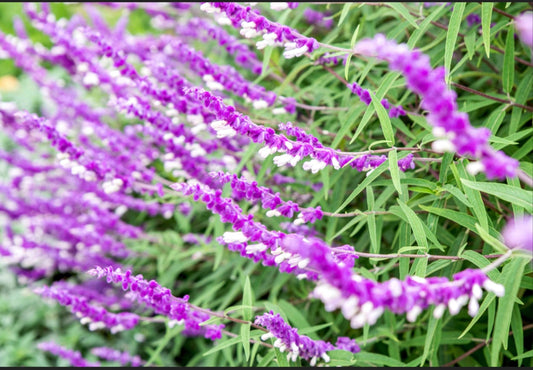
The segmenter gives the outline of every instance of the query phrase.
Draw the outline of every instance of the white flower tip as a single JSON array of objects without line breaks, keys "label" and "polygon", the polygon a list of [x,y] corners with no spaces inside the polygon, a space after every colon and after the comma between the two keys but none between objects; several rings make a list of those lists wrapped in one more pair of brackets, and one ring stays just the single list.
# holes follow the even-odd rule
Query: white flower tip
[{"label": "white flower tip", "polygon": [[505,289],[503,285],[495,283],[489,279],[487,279],[483,284],[483,288],[489,292],[493,292],[496,296],[501,297],[505,294]]},{"label": "white flower tip", "polygon": [[446,152],[452,152],[456,150],[455,146],[450,140],[444,139],[439,139],[441,140],[437,140],[432,143],[432,149],[435,151],[443,153]]},{"label": "white flower tip", "polygon": [[240,243],[248,241],[248,238],[241,232],[225,232],[222,236],[223,239],[225,243]]},{"label": "white flower tip", "polygon": [[481,172],[485,170],[485,166],[480,162],[478,161],[474,161],[476,162],[471,162],[467,164],[466,169],[466,170],[470,175],[474,176]]}]

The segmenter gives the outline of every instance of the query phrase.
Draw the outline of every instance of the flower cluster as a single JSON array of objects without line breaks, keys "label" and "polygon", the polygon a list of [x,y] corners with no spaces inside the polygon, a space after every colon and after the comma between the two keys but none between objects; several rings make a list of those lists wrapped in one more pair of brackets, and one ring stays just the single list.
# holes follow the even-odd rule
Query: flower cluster
[{"label": "flower cluster", "polygon": [[[453,280],[438,277],[422,278],[409,275],[404,282],[394,278],[381,283],[360,276],[352,272],[353,259],[340,263],[334,259],[329,248],[318,238],[306,238],[292,233],[281,240],[282,249],[291,255],[298,255],[306,262],[306,266],[317,272],[318,276],[317,286],[312,293],[313,297],[320,299],[324,303],[326,311],[332,311],[340,308],[344,317],[349,320],[352,328],[360,328],[367,324],[371,325],[375,324],[386,308],[397,314],[406,313],[408,321],[413,322],[422,311],[432,305],[436,306],[434,313],[435,317],[440,318],[447,307],[452,315],[457,314],[464,305],[468,304],[468,311],[471,316],[475,316],[479,308],[478,302],[482,296],[482,288],[499,296],[503,295],[504,291],[502,286],[491,281],[482,270],[476,270],[468,269],[454,275]],[[349,249],[346,254],[350,256]]]},{"label": "flower cluster", "polygon": [[116,314],[108,311],[103,307],[90,303],[86,298],[73,294],[67,290],[63,289],[59,286],[54,285],[50,287],[45,286],[35,289],[35,292],[45,297],[54,299],[64,306],[70,307],[72,313],[77,316],[82,324],[88,324],[90,331],[103,328],[109,328],[112,334],[125,330],[130,330],[138,324],[139,320],[139,316],[133,313],[125,312]]},{"label": "flower cluster", "polygon": [[523,216],[519,216],[511,220],[507,223],[502,231],[502,238],[507,247],[515,249],[521,249],[533,253],[533,215],[525,215]]},{"label": "flower cluster", "polygon": [[262,36],[263,40],[257,43],[257,48],[263,48],[270,45],[275,46],[283,46],[285,49],[283,56],[288,59],[295,57],[301,56],[318,48],[319,44],[315,39],[304,36],[289,27],[283,26],[271,21],[260,15],[249,7],[244,7],[236,3],[203,3],[201,9],[207,12],[214,13],[223,11],[234,27],[241,28],[241,35],[247,38],[252,38]]},{"label": "flower cluster", "polygon": [[51,353],[67,360],[70,362],[71,366],[78,367],[99,367],[102,365],[97,362],[90,362],[84,359],[80,352],[71,350],[55,343],[55,342],[50,341],[48,342],[42,342],[37,345],[38,349]]},{"label": "flower cluster", "polygon": [[327,29],[331,29],[333,25],[333,19],[329,18],[332,14],[329,12],[324,13],[315,10],[311,8],[306,8],[303,14],[306,21],[310,24],[314,24],[320,27],[326,28]]},{"label": "flower cluster", "polygon": [[209,316],[201,312],[194,312],[188,303],[189,298],[188,294],[182,298],[177,298],[172,295],[169,289],[161,286],[154,280],[146,281],[141,274],[133,276],[131,270],[124,272],[109,266],[104,268],[98,266],[87,273],[100,279],[105,276],[108,283],[120,283],[124,291],[129,290],[129,298],[140,303],[144,303],[155,312],[169,317],[174,323],[183,324],[185,329],[184,335],[202,335],[206,338],[213,340],[221,338],[221,332],[224,326],[224,324],[199,326],[201,322],[208,320]]},{"label": "flower cluster", "polygon": [[119,362],[121,366],[125,366],[129,365],[133,367],[138,367],[143,365],[144,363],[138,355],[133,356],[127,352],[123,352],[107,347],[95,347],[91,349],[91,353],[99,358],[104,359],[108,361],[112,361]]},{"label": "flower cluster", "polygon": [[236,175],[232,175],[221,172],[214,172],[210,174],[223,184],[230,183],[233,193],[233,198],[236,200],[246,199],[252,201],[261,200],[263,208],[271,210],[266,213],[267,217],[278,216],[282,216],[291,218],[299,211],[298,218],[294,223],[297,225],[304,223],[312,223],[322,218],[323,214],[320,206],[313,208],[302,208],[294,202],[290,201],[283,201],[280,197],[280,193],[273,193],[270,188],[259,186],[256,181],[250,182],[240,178]]},{"label": "flower cluster", "polygon": [[[223,324],[212,324],[211,317],[258,326],[269,332],[261,339],[275,338],[272,344],[292,362],[303,357],[311,366],[329,364],[329,350],[361,351],[355,340],[338,336],[336,344],[301,335],[273,311],[256,317],[253,324],[191,304],[188,296],[174,297],[170,289],[131,271],[153,245],[168,247],[163,228],[177,224],[183,233],[175,239],[180,248],[189,248],[192,262],[206,262],[204,250],[220,244],[254,262],[309,281],[301,285],[310,299],[321,300],[326,311],[338,310],[354,330],[376,323],[387,310],[413,322],[427,309],[439,320],[447,311],[453,316],[466,306],[469,315],[476,316],[484,290],[501,297],[505,288],[487,278],[488,268],[459,271],[451,278],[435,276],[375,279],[363,268],[354,269],[357,257],[382,255],[363,252],[367,240],[355,236],[356,245],[341,245],[339,234],[361,220],[353,235],[376,214],[389,215],[372,221],[389,222],[400,218],[387,199],[397,189],[398,177],[375,198],[367,187],[368,210],[340,214],[325,211],[337,203],[356,207],[359,199],[343,201],[355,185],[360,189],[374,176],[357,185],[349,168],[369,172],[386,164],[388,152],[399,150],[433,153],[448,150],[479,160],[466,166],[471,175],[483,170],[489,179],[520,175],[517,161],[489,146],[490,129],[472,127],[467,114],[458,110],[457,95],[447,87],[444,67],[432,68],[429,56],[380,35],[359,41],[352,50],[324,44],[306,35],[327,33],[335,19],[333,12],[297,8],[300,3],[280,2],[259,7],[251,3],[212,2],[196,5],[186,3],[132,4],[104,3],[100,5],[124,11],[112,28],[93,3],[80,5],[85,15],[56,19],[49,4],[26,3],[23,7],[33,27],[49,38],[48,48],[32,40],[21,19],[14,18],[15,36],[0,32],[0,58],[7,58],[29,78],[40,95],[39,109],[29,108],[29,102],[0,102],[0,257],[21,283],[31,282],[34,292],[67,307],[90,330],[107,329],[113,334],[138,328],[139,322],[183,327],[182,335],[217,340],[225,333]],[[344,139],[349,122],[359,110],[338,106],[338,99],[351,100],[350,91],[369,107],[374,95],[361,87],[364,73],[352,84],[336,74],[351,53],[381,59],[405,76],[407,87],[420,96],[423,115],[380,100],[394,124],[404,130],[407,120],[415,116],[433,126],[434,152],[423,148],[389,148],[356,152]],[[502,231],[502,242],[511,249],[533,250],[532,215],[512,219]],[[305,86],[307,71],[298,76],[300,65],[343,80],[338,96],[324,97]],[[306,55],[310,60],[280,66],[295,65],[290,77],[278,73],[277,67],[264,71],[260,50],[282,46],[285,60]],[[96,347],[90,353],[105,360],[133,366],[146,365],[140,357],[108,347]],[[68,360],[74,366],[101,366],[83,359],[81,354],[48,341],[38,347]],[[128,24],[131,10],[148,14],[157,34],[130,34]],[[305,34],[260,15],[262,11],[273,16],[299,16],[310,25]],[[532,47],[530,12],[517,16],[513,22],[524,44]],[[225,224],[204,230],[194,203],[202,203]],[[396,164],[400,171],[415,169],[414,160],[441,162],[439,158],[415,158],[413,153],[404,153]],[[420,131],[414,143],[399,137],[406,147],[433,140]],[[290,114],[292,122],[271,121],[261,115]],[[401,186],[424,184],[420,180],[401,174]],[[373,131],[361,133],[364,147],[373,148]],[[73,284],[82,272],[97,278]],[[215,59],[206,44],[225,51]],[[312,176],[329,167],[344,172]],[[479,24],[479,16],[470,13],[466,22]],[[158,273],[166,265],[155,255]],[[389,179],[370,184],[379,188]],[[155,267],[145,263],[149,275]],[[275,80],[283,84],[273,89]]]},{"label": "flower cluster", "polygon": [[[347,85],[353,93],[357,95],[364,104],[368,105],[372,102],[372,98],[369,91],[363,88],[355,82]],[[391,106],[387,99],[381,99],[381,103],[385,109],[389,110],[389,115],[392,119],[406,114],[405,110],[400,106]]]},{"label": "flower cluster", "polygon": [[262,70],[262,64],[257,58],[256,54],[251,50],[237,38],[226,32],[223,28],[213,24],[202,18],[190,18],[185,25],[175,25],[174,31],[182,37],[189,37],[206,41],[210,38],[216,40],[229,54],[234,55],[236,63],[242,67],[250,70],[255,74],[261,74]]},{"label": "flower cluster", "polygon": [[443,138],[434,142],[433,146],[435,150],[452,150],[461,155],[470,155],[481,160],[477,162],[472,162],[469,167],[470,172],[475,173],[483,170],[488,178],[495,178],[514,177],[518,168],[518,161],[505,155],[502,151],[494,151],[487,142],[490,136],[490,130],[486,128],[476,128],[470,125],[468,114],[457,111],[456,93],[448,88],[444,78],[446,73],[443,67],[432,69],[429,57],[418,50],[411,50],[404,44],[398,44],[392,40],[388,40],[383,34],[378,34],[374,38],[362,40],[356,44],[355,52],[364,56],[375,57],[387,61],[391,69],[401,72],[406,78],[407,87],[422,97],[421,107],[428,111],[427,120],[434,128],[433,132],[435,136]]},{"label": "flower cluster", "polygon": [[275,338],[274,346],[279,348],[280,352],[287,352],[287,360],[295,361],[300,357],[309,361],[310,366],[315,366],[318,360],[321,359],[327,364],[330,359],[326,352],[337,349],[341,349],[356,353],[360,351],[359,347],[354,340],[346,337],[339,337],[336,346],[332,345],[331,343],[320,340],[314,340],[304,335],[299,335],[297,329],[293,328],[284,321],[280,314],[275,314],[271,311],[255,318],[255,323],[264,326],[269,332],[261,336],[262,341],[271,338]]}]

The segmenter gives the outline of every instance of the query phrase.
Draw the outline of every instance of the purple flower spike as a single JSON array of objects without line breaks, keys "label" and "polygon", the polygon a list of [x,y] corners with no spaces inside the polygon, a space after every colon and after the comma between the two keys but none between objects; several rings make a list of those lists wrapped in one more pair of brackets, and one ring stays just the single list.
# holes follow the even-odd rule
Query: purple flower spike
[{"label": "purple flower spike", "polygon": [[401,159],[398,160],[398,165],[400,169],[400,170],[405,171],[408,169],[414,169],[415,167],[413,160],[414,157],[412,153],[410,153],[405,157]]},{"label": "purple flower spike", "polygon": [[54,284],[51,288],[46,286],[36,289],[36,293],[49,298],[57,300],[60,304],[71,308],[71,312],[80,318],[82,324],[89,323],[89,330],[94,330],[107,327],[113,334],[124,330],[129,330],[135,327],[139,321],[139,316],[135,314],[127,312],[117,314],[109,312],[104,308],[98,305],[92,304],[86,298],[73,294],[59,285]]},{"label": "purple flower spike", "polygon": [[83,358],[80,352],[71,350],[55,343],[56,342],[42,342],[37,345],[38,349],[51,353],[67,360],[70,362],[71,366],[78,367],[99,367],[102,365],[97,362],[89,362]]},{"label": "purple flower spike", "polygon": [[410,50],[406,44],[398,44],[393,40],[389,40],[382,34],[378,34],[374,38],[361,40],[355,47],[355,53],[370,57],[374,57],[388,62],[391,69],[401,72],[405,76],[408,88],[422,97],[421,107],[428,111],[427,120],[434,127],[433,135],[443,138],[432,143],[435,151],[455,151],[460,155],[469,155],[481,161],[471,163],[467,169],[472,175],[483,170],[488,178],[503,178],[516,176],[519,162],[491,148],[488,143],[490,132],[487,128],[475,128],[470,125],[468,115],[457,110],[456,93],[448,89],[445,80],[445,71],[443,67],[432,69],[429,56],[423,54],[418,50]]},{"label": "purple flower spike", "polygon": [[[237,3],[227,2],[208,2],[201,4],[201,10],[210,13],[224,13],[231,23],[236,28],[241,28],[240,33],[247,38],[252,38],[262,36],[263,40],[257,42],[257,47],[261,49],[269,45],[276,46],[284,46],[285,50],[283,56],[287,59],[304,55],[305,53],[314,51],[319,47],[319,43],[314,39],[302,35],[293,29],[268,20],[249,7],[242,6]],[[288,7],[290,3],[276,3],[283,4],[284,9]]]},{"label": "purple flower spike", "polygon": [[143,365],[144,363],[138,355],[132,356],[127,352],[121,352],[112,348],[106,347],[96,347],[91,349],[91,353],[100,358],[104,359],[108,361],[113,361],[120,362],[120,366],[127,366],[128,364],[133,367],[138,367]]},{"label": "purple flower spike", "polygon": [[177,298],[172,295],[169,289],[161,286],[154,280],[148,281],[144,280],[141,274],[134,276],[130,270],[123,272],[119,269],[114,269],[111,267],[102,268],[98,266],[87,273],[101,279],[104,275],[108,283],[121,283],[123,291],[130,290],[129,294],[131,298],[145,304],[157,313],[167,316],[171,319],[170,325],[182,324],[185,326],[184,335],[202,335],[206,338],[213,340],[221,338],[223,328],[224,324],[199,326],[200,323],[208,319],[209,316],[201,315],[193,310],[188,303],[189,298],[188,294],[182,298]]},{"label": "purple flower spike", "polygon": [[320,27],[325,27],[323,28],[329,29],[331,28],[333,24],[333,20],[331,19],[324,19],[332,14],[328,13],[330,12],[323,13],[319,11],[317,11],[311,8],[306,8],[303,14],[306,21],[310,24],[315,24]]},{"label": "purple flower spike", "polygon": [[274,345],[282,352],[287,351],[287,360],[295,361],[299,357],[308,360],[311,366],[316,366],[317,360],[322,359],[326,364],[331,360],[325,352],[337,349],[346,350],[356,354],[360,349],[354,340],[347,337],[339,337],[335,346],[328,342],[320,340],[314,340],[304,335],[299,335],[297,329],[293,328],[284,321],[280,314],[275,314],[271,311],[255,318],[255,323],[263,326],[270,332],[261,336],[262,341],[271,338],[276,338]]},{"label": "purple flower spike", "polygon": [[351,352],[355,354],[356,353],[360,352],[360,348],[357,344],[355,340],[348,337],[338,337],[337,340],[336,345],[337,349],[346,350]]},{"label": "purple flower spike", "polygon": [[[347,86],[353,93],[357,95],[364,104],[368,105],[372,102],[372,98],[370,93],[368,90],[364,89],[358,84],[355,82],[351,84],[347,84]],[[391,106],[387,99],[382,99],[381,102],[385,109],[389,111],[389,117],[394,118],[407,114],[401,106]]]},{"label": "purple flower spike", "polygon": [[286,323],[280,315],[271,311],[255,318],[255,323],[263,326],[270,332],[261,336],[262,341],[271,338],[276,338],[274,346],[279,348],[280,352],[287,352],[287,360],[296,361],[298,357],[308,360],[311,366],[316,366],[317,360],[322,359],[326,364],[331,360],[326,352],[337,349],[343,349],[358,352],[359,349],[355,341],[351,341],[347,338],[339,338],[340,344],[338,340],[339,348],[328,342],[320,340],[314,340],[304,335],[299,335],[297,330]]}]

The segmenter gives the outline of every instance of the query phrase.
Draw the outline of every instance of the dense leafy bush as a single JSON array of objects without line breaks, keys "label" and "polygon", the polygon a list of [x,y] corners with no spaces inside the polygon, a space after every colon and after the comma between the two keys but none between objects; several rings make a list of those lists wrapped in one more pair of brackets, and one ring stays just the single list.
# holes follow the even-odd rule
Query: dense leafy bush
[{"label": "dense leafy bush", "polygon": [[102,365],[163,366],[520,366],[533,364],[532,267],[533,226],[532,157],[533,14],[528,3],[184,3],[18,4],[0,4],[0,256],[0,366]]}]

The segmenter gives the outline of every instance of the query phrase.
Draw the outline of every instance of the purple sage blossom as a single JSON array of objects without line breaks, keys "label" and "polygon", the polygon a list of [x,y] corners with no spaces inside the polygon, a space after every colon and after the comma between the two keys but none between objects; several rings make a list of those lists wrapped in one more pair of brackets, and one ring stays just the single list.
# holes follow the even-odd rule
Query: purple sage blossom
[{"label": "purple sage blossom", "polygon": [[[364,104],[368,105],[372,102],[372,98],[369,91],[363,88],[355,82],[351,84],[347,84],[348,88],[352,91],[352,93],[356,94]],[[382,99],[381,102],[385,109],[389,111],[389,117],[394,118],[398,117],[401,115],[406,115],[406,113],[403,108],[404,107],[398,106],[391,106],[387,99]]]},{"label": "purple sage blossom", "polygon": [[331,29],[333,25],[333,19],[324,19],[332,14],[329,12],[323,13],[308,7],[305,9],[303,14],[306,21],[310,24],[315,24],[319,26],[327,29]]},{"label": "purple sage blossom", "polygon": [[503,229],[502,234],[503,241],[509,248],[516,249],[521,249],[533,253],[533,215],[525,215],[523,216],[518,216],[509,221]]},{"label": "purple sage blossom", "polygon": [[359,348],[354,340],[344,337],[339,337],[336,346],[322,340],[314,340],[304,335],[299,335],[297,329],[293,328],[284,321],[280,314],[275,314],[271,311],[260,316],[256,316],[255,323],[264,326],[269,332],[261,336],[262,341],[271,338],[275,338],[274,346],[279,348],[280,352],[287,352],[287,360],[296,361],[298,357],[308,360],[311,366],[315,366],[318,360],[320,359],[327,363],[331,360],[326,352],[337,349],[347,350],[355,353],[359,352]]},{"label": "purple sage blossom", "polygon": [[169,289],[163,287],[154,280],[146,281],[141,274],[133,276],[131,270],[124,272],[109,266],[104,268],[98,266],[87,273],[100,279],[105,276],[108,283],[120,283],[124,291],[129,290],[129,297],[137,302],[145,304],[159,314],[165,315],[171,319],[171,324],[183,324],[185,328],[184,335],[202,335],[208,339],[215,340],[221,338],[221,334],[224,324],[199,326],[200,323],[207,320],[209,316],[199,312],[195,312],[188,303],[189,298],[188,294],[182,298],[173,297]]},{"label": "purple sage blossom", "polygon": [[393,40],[388,40],[383,34],[378,34],[374,38],[361,40],[356,44],[355,52],[362,55],[372,57],[387,61],[392,70],[400,71],[406,78],[407,87],[422,97],[421,107],[428,111],[427,120],[434,128],[434,135],[445,139],[436,141],[433,145],[435,150],[454,150],[460,155],[469,155],[480,160],[478,163],[473,162],[469,168],[469,172],[474,173],[482,169],[489,179],[495,178],[514,177],[518,168],[518,161],[505,155],[503,152],[492,149],[488,143],[490,135],[490,130],[484,127],[478,128],[471,126],[467,114],[458,111],[455,92],[448,89],[445,80],[445,71],[443,67],[432,69],[429,57],[418,50],[410,50],[406,44],[398,44]]},{"label": "purple sage blossom", "polygon": [[526,45],[533,50],[533,12],[525,12],[517,16],[516,16],[514,20],[516,29],[517,29],[520,40]]},{"label": "purple sage blossom", "polygon": [[47,342],[40,342],[37,346],[37,348],[43,351],[49,352],[55,355],[65,359],[70,362],[71,366],[78,367],[99,367],[102,365],[97,362],[89,362],[83,358],[80,352],[71,350],[56,343],[51,341]]},{"label": "purple sage blossom", "polygon": [[138,355],[133,356],[126,352],[122,352],[109,347],[95,347],[91,349],[91,353],[96,356],[102,359],[109,361],[114,361],[119,362],[121,366],[125,366],[129,365],[133,367],[138,367],[143,365],[144,363]]},{"label": "purple sage blossom", "polygon": [[282,55],[287,59],[303,55],[307,52],[311,52],[319,47],[318,43],[315,39],[304,36],[289,27],[278,24],[269,20],[255,12],[249,7],[244,7],[236,3],[219,3],[202,3],[201,9],[206,12],[211,13],[217,13],[224,12],[234,28],[242,28],[240,32],[245,38],[253,38],[258,36],[262,36],[263,40],[258,42],[258,47],[262,48],[269,45],[284,46],[285,50]]},{"label": "purple sage blossom", "polygon": [[96,304],[91,304],[90,300],[72,293],[68,290],[64,289],[59,285],[53,285],[50,287],[45,286],[35,289],[36,293],[44,297],[55,299],[62,305],[70,308],[72,313],[77,316],[82,324],[88,324],[90,331],[108,327],[113,334],[121,331],[133,329],[139,322],[139,316],[135,314],[127,312],[117,313],[113,313],[108,311],[104,308]]}]

